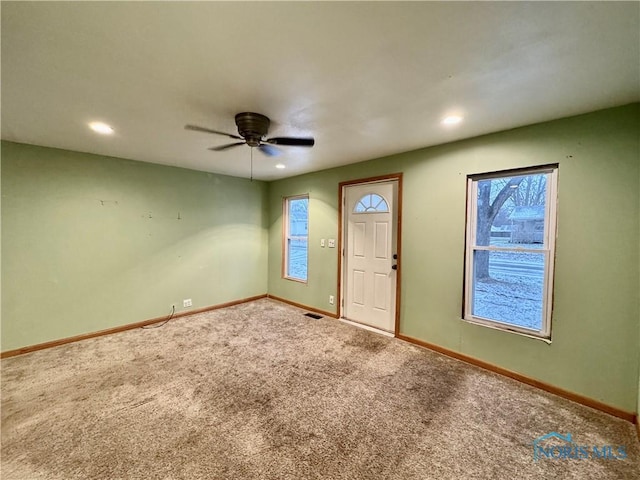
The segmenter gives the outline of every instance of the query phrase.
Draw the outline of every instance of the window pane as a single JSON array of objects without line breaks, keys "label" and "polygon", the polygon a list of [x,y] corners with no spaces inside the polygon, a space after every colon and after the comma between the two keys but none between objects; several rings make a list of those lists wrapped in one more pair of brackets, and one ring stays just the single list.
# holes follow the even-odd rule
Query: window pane
[{"label": "window pane", "polygon": [[289,200],[289,235],[293,237],[298,236],[306,236],[308,233],[308,216],[307,212],[308,208],[308,198],[301,198],[299,199],[293,199]]},{"label": "window pane", "polygon": [[385,199],[381,196],[377,194],[365,194],[356,204],[354,208],[354,213],[373,213],[388,212],[389,210],[388,205]]},{"label": "window pane", "polygon": [[308,250],[308,198],[293,198],[288,200],[288,225],[287,252],[287,269],[286,276],[301,280],[307,280]]},{"label": "window pane", "polygon": [[287,276],[298,279],[305,280],[307,279],[307,237],[297,237],[289,239],[288,252],[288,257],[289,259]]},{"label": "window pane", "polygon": [[477,182],[477,211],[476,246],[519,246],[525,248],[542,248],[544,241],[545,210],[547,174],[543,173],[482,180]]},{"label": "window pane", "polygon": [[541,330],[543,317],[543,300],[545,257],[543,253],[504,252],[496,251],[476,251],[474,253],[473,292],[472,315],[478,317],[502,322],[508,324],[534,330]]}]

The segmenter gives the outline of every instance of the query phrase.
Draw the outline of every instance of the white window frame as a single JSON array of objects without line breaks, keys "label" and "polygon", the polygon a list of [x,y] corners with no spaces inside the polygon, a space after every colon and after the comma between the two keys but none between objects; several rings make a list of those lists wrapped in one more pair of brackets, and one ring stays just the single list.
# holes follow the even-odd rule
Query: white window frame
[{"label": "white window frame", "polygon": [[[551,325],[553,301],[553,289],[555,250],[555,244],[557,229],[557,189],[558,165],[547,165],[545,166],[503,171],[485,174],[469,175],[467,179],[467,204],[464,289],[463,320],[473,323],[526,336],[551,342]],[[472,315],[473,302],[474,260],[474,252],[479,250],[498,251],[512,251],[526,253],[544,254],[545,260],[543,287],[542,325],[540,330],[529,329],[491,319]],[[530,249],[518,247],[476,246],[477,220],[477,201],[478,195],[477,186],[479,181],[534,174],[548,174],[547,179],[545,205],[545,224],[543,242],[543,249]]]},{"label": "white window frame", "polygon": [[[289,213],[290,203],[295,200],[307,199],[307,208],[309,205],[309,194],[304,194],[302,195],[298,195],[286,197],[283,198],[283,249],[282,256],[283,260],[282,265],[282,277],[285,279],[303,283],[308,283],[309,255],[309,243],[308,226],[307,229],[307,250],[306,254],[307,264],[307,275],[304,279],[288,275],[289,269],[289,243],[292,239],[301,238],[298,236],[291,235],[290,230]],[[307,210],[307,224],[309,221],[309,215]]]}]

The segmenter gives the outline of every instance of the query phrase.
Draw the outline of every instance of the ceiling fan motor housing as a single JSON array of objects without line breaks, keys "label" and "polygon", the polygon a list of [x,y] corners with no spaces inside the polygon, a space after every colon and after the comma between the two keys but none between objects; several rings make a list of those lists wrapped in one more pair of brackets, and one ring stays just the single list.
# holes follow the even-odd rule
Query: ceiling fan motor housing
[{"label": "ceiling fan motor housing", "polygon": [[263,115],[250,112],[244,112],[236,115],[235,120],[240,136],[244,138],[249,146],[254,147],[260,146],[263,137],[267,134],[270,124],[270,119]]}]

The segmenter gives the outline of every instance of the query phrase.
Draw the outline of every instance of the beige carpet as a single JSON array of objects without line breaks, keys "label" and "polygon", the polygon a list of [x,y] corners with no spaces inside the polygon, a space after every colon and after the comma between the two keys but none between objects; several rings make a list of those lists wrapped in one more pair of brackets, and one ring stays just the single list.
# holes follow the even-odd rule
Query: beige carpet
[{"label": "beige carpet", "polygon": [[[640,479],[640,449],[632,424],[415,346],[325,318],[316,320],[303,316],[302,311],[267,299],[171,321],[162,328],[130,331],[2,360],[2,479],[483,479]],[[543,458],[534,462],[533,439],[551,432],[570,433],[575,445],[625,447],[625,459]]]}]

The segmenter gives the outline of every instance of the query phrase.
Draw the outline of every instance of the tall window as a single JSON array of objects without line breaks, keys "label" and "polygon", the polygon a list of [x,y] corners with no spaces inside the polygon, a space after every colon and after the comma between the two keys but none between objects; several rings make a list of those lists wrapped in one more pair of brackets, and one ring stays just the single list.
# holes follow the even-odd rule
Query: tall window
[{"label": "tall window", "polygon": [[557,165],[537,168],[472,176],[468,177],[466,240],[464,319],[472,322],[546,339],[550,339],[551,327],[554,252],[556,227]]},{"label": "tall window", "polygon": [[284,235],[285,239],[284,254],[284,265],[283,274],[285,278],[306,282],[307,278],[308,254],[308,204],[309,200],[307,195],[301,196],[289,197],[284,199],[284,220],[285,230]]}]

